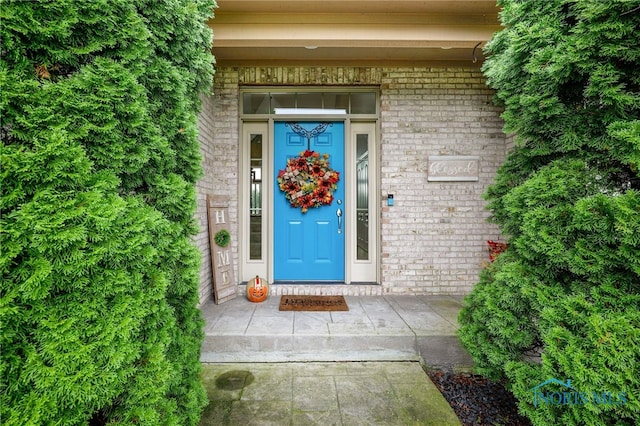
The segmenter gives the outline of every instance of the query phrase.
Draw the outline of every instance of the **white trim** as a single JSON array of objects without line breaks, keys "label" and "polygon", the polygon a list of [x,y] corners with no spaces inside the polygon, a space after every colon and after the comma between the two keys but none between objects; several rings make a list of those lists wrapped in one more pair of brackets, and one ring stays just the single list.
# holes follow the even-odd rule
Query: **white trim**
[{"label": "white trim", "polygon": [[[267,246],[269,247],[268,254],[267,274],[268,282],[273,283],[274,279],[274,267],[273,254],[275,251],[274,237],[275,235],[273,219],[270,219],[267,224]],[[270,172],[275,166],[275,161],[274,156],[275,152],[274,137],[273,137],[275,130],[274,120],[272,118],[268,120],[268,130],[270,137],[270,142],[267,148],[267,155],[266,159]],[[275,181],[273,173],[269,173],[269,184],[267,185],[270,195],[268,199],[267,206],[270,218],[274,218],[274,204],[272,195],[275,189]]]},{"label": "white trim", "polygon": [[344,109],[331,109],[309,108],[275,108],[274,110],[276,115],[346,115],[347,111]]},{"label": "white trim", "polygon": [[[245,282],[257,275],[263,277],[267,276],[269,261],[268,242],[264,231],[270,222],[270,215],[267,202],[271,198],[269,180],[271,176],[268,148],[271,144],[268,123],[264,122],[242,123],[242,142],[240,148],[240,155],[239,168],[240,172],[239,181],[240,185],[239,192],[241,196],[239,203],[239,225],[240,233],[238,247],[240,261],[239,273],[241,282]],[[250,211],[249,192],[250,178],[249,174],[250,166],[250,143],[252,135],[262,135],[262,153],[263,167],[262,174],[263,178],[262,193],[262,213],[261,222],[263,233],[262,245],[261,249],[262,259],[258,260],[251,260],[249,240],[250,234]]]},{"label": "white trim", "polygon": [[347,237],[347,268],[350,278],[348,282],[380,282],[379,247],[379,224],[378,181],[379,170],[377,161],[378,155],[377,149],[376,122],[359,122],[350,124],[346,137],[348,141],[347,146],[346,161],[347,167],[355,168],[357,161],[356,141],[357,135],[368,135],[369,163],[368,190],[369,227],[368,225],[369,256],[368,260],[357,260],[357,207],[356,191],[357,177],[355,169],[350,169],[347,174],[348,208],[346,219],[350,225]]},{"label": "white trim", "polygon": [[[274,153],[273,138],[275,121],[301,120],[336,121],[344,121],[345,165],[345,227],[348,231],[345,236],[345,283],[359,282],[380,283],[380,239],[379,228],[380,206],[378,201],[379,179],[378,152],[378,135],[379,125],[376,114],[367,116],[346,114],[344,110],[306,109],[278,109],[277,114],[253,115],[240,115],[241,139],[239,169],[240,222],[239,257],[239,276],[241,283],[258,275],[266,278],[268,282],[273,282],[274,227],[272,218],[274,213],[273,198],[275,189],[273,176],[274,164]],[[250,260],[249,247],[250,216],[249,177],[250,138],[252,134],[261,134],[263,138],[263,177],[262,260]],[[355,186],[357,182],[356,169],[356,138],[357,134],[368,134],[369,145],[369,260],[357,260],[357,207]],[[339,91],[348,93],[365,91],[369,92],[372,88],[347,88],[341,87]],[[305,88],[305,92],[312,91],[332,92],[331,88],[326,87],[321,89]],[[376,94],[376,112],[379,107],[379,94]],[[288,89],[299,92],[302,88],[296,87]],[[250,92],[254,90],[241,90]]]}]

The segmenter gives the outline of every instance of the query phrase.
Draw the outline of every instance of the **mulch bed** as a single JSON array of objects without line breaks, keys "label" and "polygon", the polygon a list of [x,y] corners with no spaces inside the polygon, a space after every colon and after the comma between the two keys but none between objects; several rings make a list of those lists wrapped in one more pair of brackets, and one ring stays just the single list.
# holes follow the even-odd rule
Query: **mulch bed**
[{"label": "mulch bed", "polygon": [[428,370],[427,374],[449,403],[464,426],[475,425],[531,426],[530,421],[517,413],[517,399],[499,383],[491,381],[485,377],[466,373],[455,373],[436,370]]}]

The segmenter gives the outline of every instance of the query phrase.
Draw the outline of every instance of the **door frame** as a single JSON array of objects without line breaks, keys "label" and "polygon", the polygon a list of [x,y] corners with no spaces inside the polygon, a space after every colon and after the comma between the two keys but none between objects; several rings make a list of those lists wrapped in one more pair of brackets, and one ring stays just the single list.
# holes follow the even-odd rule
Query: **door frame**
[{"label": "door frame", "polygon": [[[273,200],[279,191],[272,176],[276,167],[274,155],[274,129],[276,121],[291,121],[302,122],[313,121],[344,122],[345,170],[342,179],[345,186],[344,214],[345,244],[345,284],[360,283],[374,284],[380,282],[380,221],[382,202],[379,190],[379,121],[377,117],[354,117],[347,114],[320,114],[282,115],[266,114],[259,117],[240,116],[239,173],[238,229],[239,282],[245,282],[258,275],[273,283],[274,275],[273,265],[274,241],[274,228],[273,223],[274,207]],[[250,259],[249,247],[250,203],[250,141],[252,135],[261,135],[262,141],[262,213],[261,217],[262,235],[262,259]],[[357,247],[356,174],[355,168],[357,163],[356,140],[357,135],[365,135],[368,139],[369,155],[368,198],[369,218],[368,229],[369,255],[367,260],[357,260]],[[318,281],[319,285],[327,282]]]}]

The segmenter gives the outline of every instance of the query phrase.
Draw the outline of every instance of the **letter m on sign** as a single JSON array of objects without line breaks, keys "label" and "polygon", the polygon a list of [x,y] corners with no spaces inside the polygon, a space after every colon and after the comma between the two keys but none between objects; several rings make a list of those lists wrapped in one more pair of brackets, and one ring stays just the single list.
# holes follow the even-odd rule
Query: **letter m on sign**
[{"label": "letter m on sign", "polygon": [[217,254],[218,262],[217,266],[219,267],[228,266],[230,265],[230,257],[229,250],[226,250],[222,251],[218,251]]}]

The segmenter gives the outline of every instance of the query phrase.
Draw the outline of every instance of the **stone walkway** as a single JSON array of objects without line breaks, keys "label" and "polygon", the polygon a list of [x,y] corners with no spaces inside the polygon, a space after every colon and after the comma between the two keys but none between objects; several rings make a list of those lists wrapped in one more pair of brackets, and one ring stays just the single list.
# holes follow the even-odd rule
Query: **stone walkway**
[{"label": "stone walkway", "polygon": [[330,363],[279,363],[205,364],[203,376],[210,402],[200,422],[200,426],[237,425],[248,426],[285,425],[318,426],[341,425],[383,425],[387,426],[432,425],[436,426],[461,425],[456,415],[422,369],[418,362],[334,362]]},{"label": "stone walkway", "polygon": [[255,304],[241,297],[220,305],[208,304],[201,308],[206,324],[201,358],[204,370],[203,376],[210,402],[202,418],[201,425],[460,425],[453,411],[422,369],[423,364],[433,367],[468,368],[472,360],[461,346],[456,335],[458,327],[457,320],[462,298],[455,296],[344,296],[350,309],[346,312],[282,312],[278,310],[280,296],[272,296],[266,302]]}]

